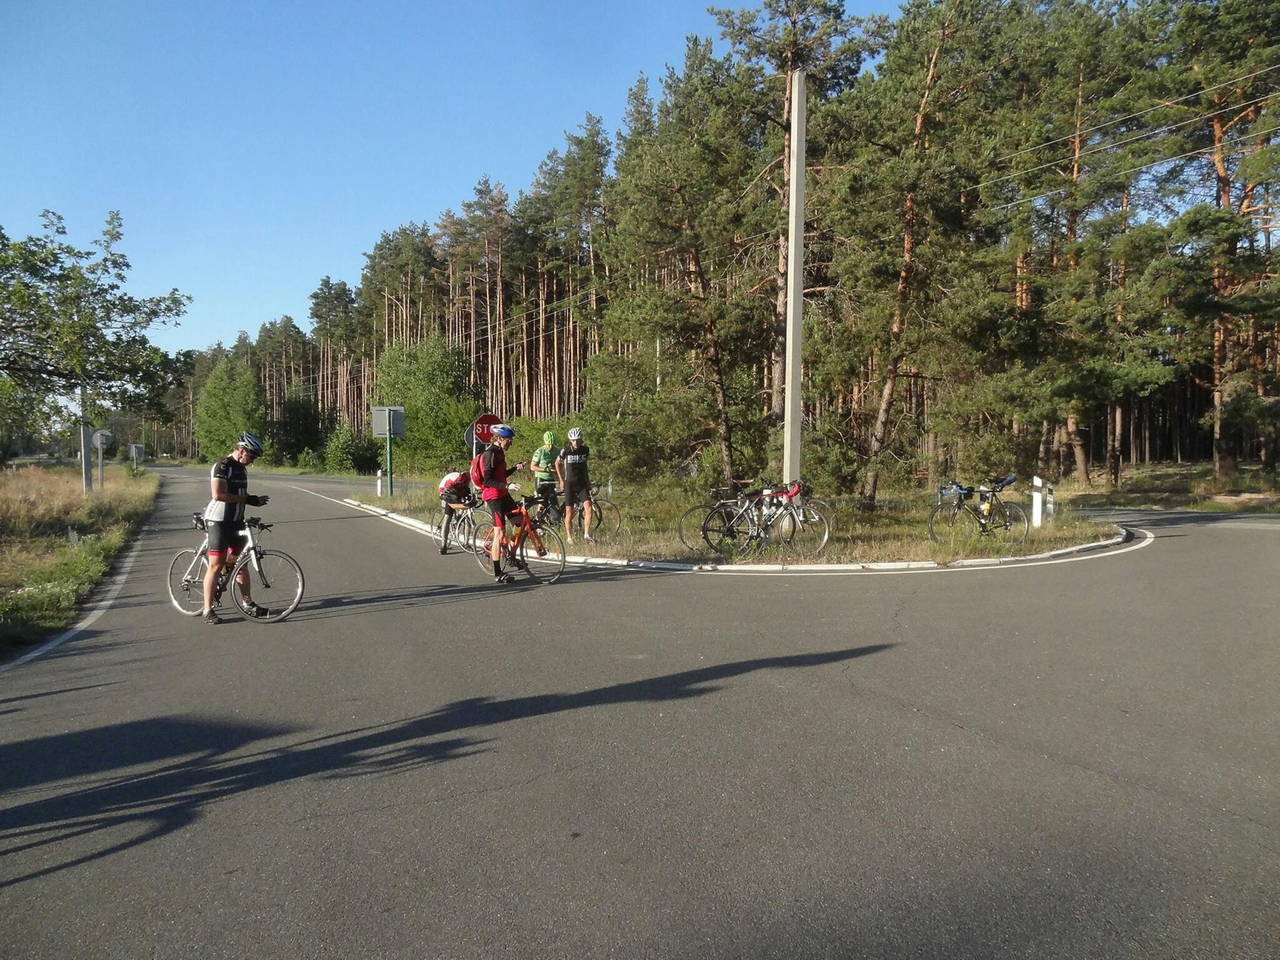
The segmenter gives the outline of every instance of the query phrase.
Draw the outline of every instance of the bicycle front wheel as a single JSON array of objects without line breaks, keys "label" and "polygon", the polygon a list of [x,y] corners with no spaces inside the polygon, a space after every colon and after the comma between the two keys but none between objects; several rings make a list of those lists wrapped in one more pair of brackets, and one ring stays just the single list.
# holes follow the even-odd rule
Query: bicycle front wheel
[{"label": "bicycle front wheel", "polygon": [[168,575],[167,586],[169,596],[174,607],[181,613],[188,616],[199,616],[203,609],[203,586],[208,567],[207,555],[188,548],[177,553],[172,560]]},{"label": "bicycle front wheel", "polygon": [[969,509],[952,503],[944,503],[934,506],[929,515],[928,522],[928,530],[931,541],[953,549],[973,544],[979,536],[979,525],[977,519]]},{"label": "bicycle front wheel", "polygon": [[[305,584],[302,569],[294,559],[281,551],[266,549],[246,552],[236,564],[231,581],[231,594],[234,603],[247,618],[263,623],[280,622],[294,611],[302,600]],[[242,573],[248,577],[251,599],[245,596],[239,578]],[[258,617],[252,614],[251,600],[259,608],[265,609],[265,615]]]},{"label": "bicycle front wheel", "polygon": [[825,516],[810,503],[800,507],[792,505],[773,521],[776,537],[792,552],[799,555],[816,556],[825,548],[829,538],[829,524]]},{"label": "bicycle front wheel", "polygon": [[716,507],[713,503],[695,505],[687,510],[679,519],[677,523],[677,534],[680,541],[688,550],[696,552],[701,551],[704,545],[701,530],[704,519]]},{"label": "bicycle front wheel", "polygon": [[1018,504],[1000,501],[988,521],[988,532],[999,541],[1011,545],[1024,543],[1029,531],[1029,522],[1025,512]]},{"label": "bicycle front wheel", "polygon": [[532,541],[532,534],[527,534],[520,544],[518,552],[519,566],[523,567],[521,572],[531,580],[540,584],[554,583],[562,575],[566,564],[564,543],[559,534],[551,527],[543,527],[536,532],[541,540],[545,553],[540,557],[536,546]]},{"label": "bicycle front wheel", "polygon": [[494,529],[491,515],[486,513],[479,513],[473,519],[473,524],[467,545],[482,570],[492,573],[492,564],[490,553]]}]

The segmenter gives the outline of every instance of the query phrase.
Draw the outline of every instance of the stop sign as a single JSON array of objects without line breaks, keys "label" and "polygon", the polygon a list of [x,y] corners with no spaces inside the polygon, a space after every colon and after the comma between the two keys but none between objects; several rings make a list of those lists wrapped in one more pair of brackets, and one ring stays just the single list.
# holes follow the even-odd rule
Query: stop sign
[{"label": "stop sign", "polygon": [[474,431],[474,435],[477,441],[483,444],[489,444],[492,440],[492,428],[501,422],[499,417],[491,413],[486,413],[477,418],[473,426]]}]

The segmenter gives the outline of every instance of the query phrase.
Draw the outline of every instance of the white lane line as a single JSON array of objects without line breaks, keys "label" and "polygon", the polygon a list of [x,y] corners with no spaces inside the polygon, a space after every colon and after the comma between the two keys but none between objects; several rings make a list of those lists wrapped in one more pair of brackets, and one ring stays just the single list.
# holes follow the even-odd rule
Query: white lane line
[{"label": "white lane line", "polygon": [[[921,567],[886,570],[847,567],[822,571],[810,568],[795,574],[803,576],[832,576],[855,575],[863,576],[886,575],[907,575],[1002,571],[1017,570],[1040,566],[1109,558],[1144,548],[1154,542],[1154,535],[1143,529],[1134,528],[1134,533],[1144,538],[1126,547],[1091,550],[1072,556],[1020,562],[1012,560],[1001,563],[988,563],[984,565]],[[695,570],[694,572],[707,575],[737,576],[776,576],[794,571],[752,571],[736,570]]]},{"label": "white lane line", "polygon": [[[905,563],[892,569],[874,569],[874,565],[866,564],[823,565],[817,564],[781,566],[774,569],[700,569],[699,565],[642,561],[630,561],[605,558],[565,558],[571,562],[580,562],[590,565],[624,567],[630,569],[658,569],[674,572],[689,572],[712,576],[775,576],[784,575],[809,576],[884,575],[989,571],[999,569],[1019,569],[1117,556],[1144,548],[1154,542],[1154,535],[1144,529],[1135,528],[1134,532],[1142,537],[1138,542],[1122,547],[1079,548],[1080,552],[1074,556],[1019,560],[962,561],[964,565],[938,566],[931,563],[912,564]],[[294,489],[377,516],[424,535],[430,535],[432,528],[424,522],[394,514],[386,510],[329,497],[296,485]]]},{"label": "white lane line", "polygon": [[292,488],[348,508],[357,509],[365,513],[380,517],[396,524],[424,535],[431,535],[434,530],[431,526],[423,522],[393,514],[380,508],[361,506],[356,506],[345,500],[336,499],[299,486],[293,486]]},{"label": "white lane line", "polygon": [[104,595],[93,605],[92,609],[72,627],[54,637],[35,649],[10,662],[0,665],[0,674],[38,658],[69,641],[92,626],[108,609],[122,589],[137,557],[144,535],[149,532],[150,527],[140,532]]}]

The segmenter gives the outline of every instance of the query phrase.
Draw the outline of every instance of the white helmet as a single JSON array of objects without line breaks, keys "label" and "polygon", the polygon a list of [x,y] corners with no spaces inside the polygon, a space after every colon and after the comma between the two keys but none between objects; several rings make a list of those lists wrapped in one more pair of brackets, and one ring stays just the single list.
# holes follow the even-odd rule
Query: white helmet
[{"label": "white helmet", "polygon": [[583,432],[580,427],[571,427],[567,433],[567,438],[569,441],[582,440]]}]

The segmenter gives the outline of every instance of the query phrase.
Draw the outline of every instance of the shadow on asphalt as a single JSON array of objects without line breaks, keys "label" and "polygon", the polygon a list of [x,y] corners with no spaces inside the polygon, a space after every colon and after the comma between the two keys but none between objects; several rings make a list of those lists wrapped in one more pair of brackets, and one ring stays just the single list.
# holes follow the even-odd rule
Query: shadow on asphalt
[{"label": "shadow on asphalt", "polygon": [[545,585],[519,579],[511,585],[496,585],[489,576],[486,580],[476,567],[476,576],[481,582],[474,584],[413,585],[347,593],[333,593],[304,598],[302,604],[287,622],[314,621],[359,615],[381,607],[413,608],[431,606],[484,596],[493,597],[518,594],[549,588],[553,589],[580,582],[602,583],[625,578],[671,576],[667,572],[613,568],[568,569],[555,584]]},{"label": "shadow on asphalt", "polygon": [[0,877],[0,889],[114,854],[175,832],[197,821],[204,807],[225,798],[305,778],[338,779],[405,771],[484,752],[492,739],[458,735],[462,731],[563,712],[626,703],[680,700],[708,695],[724,688],[718,682],[760,670],[806,668],[843,662],[889,649],[894,644],[876,644],[833,651],[750,659],[582,691],[500,699],[477,697],[454,702],[418,717],[311,738],[234,757],[228,755],[260,741],[299,732],[294,728],[186,717],[161,717],[0,745],[0,796],[55,781],[160,763],[158,769],[108,776],[101,782],[0,810],[0,854],[8,855],[102,834],[114,837],[95,850],[36,869]]},{"label": "shadow on asphalt", "polygon": [[119,683],[119,681],[106,681],[99,683],[89,684],[55,690],[17,696],[0,698],[0,705],[3,705],[77,692],[109,686]]}]

